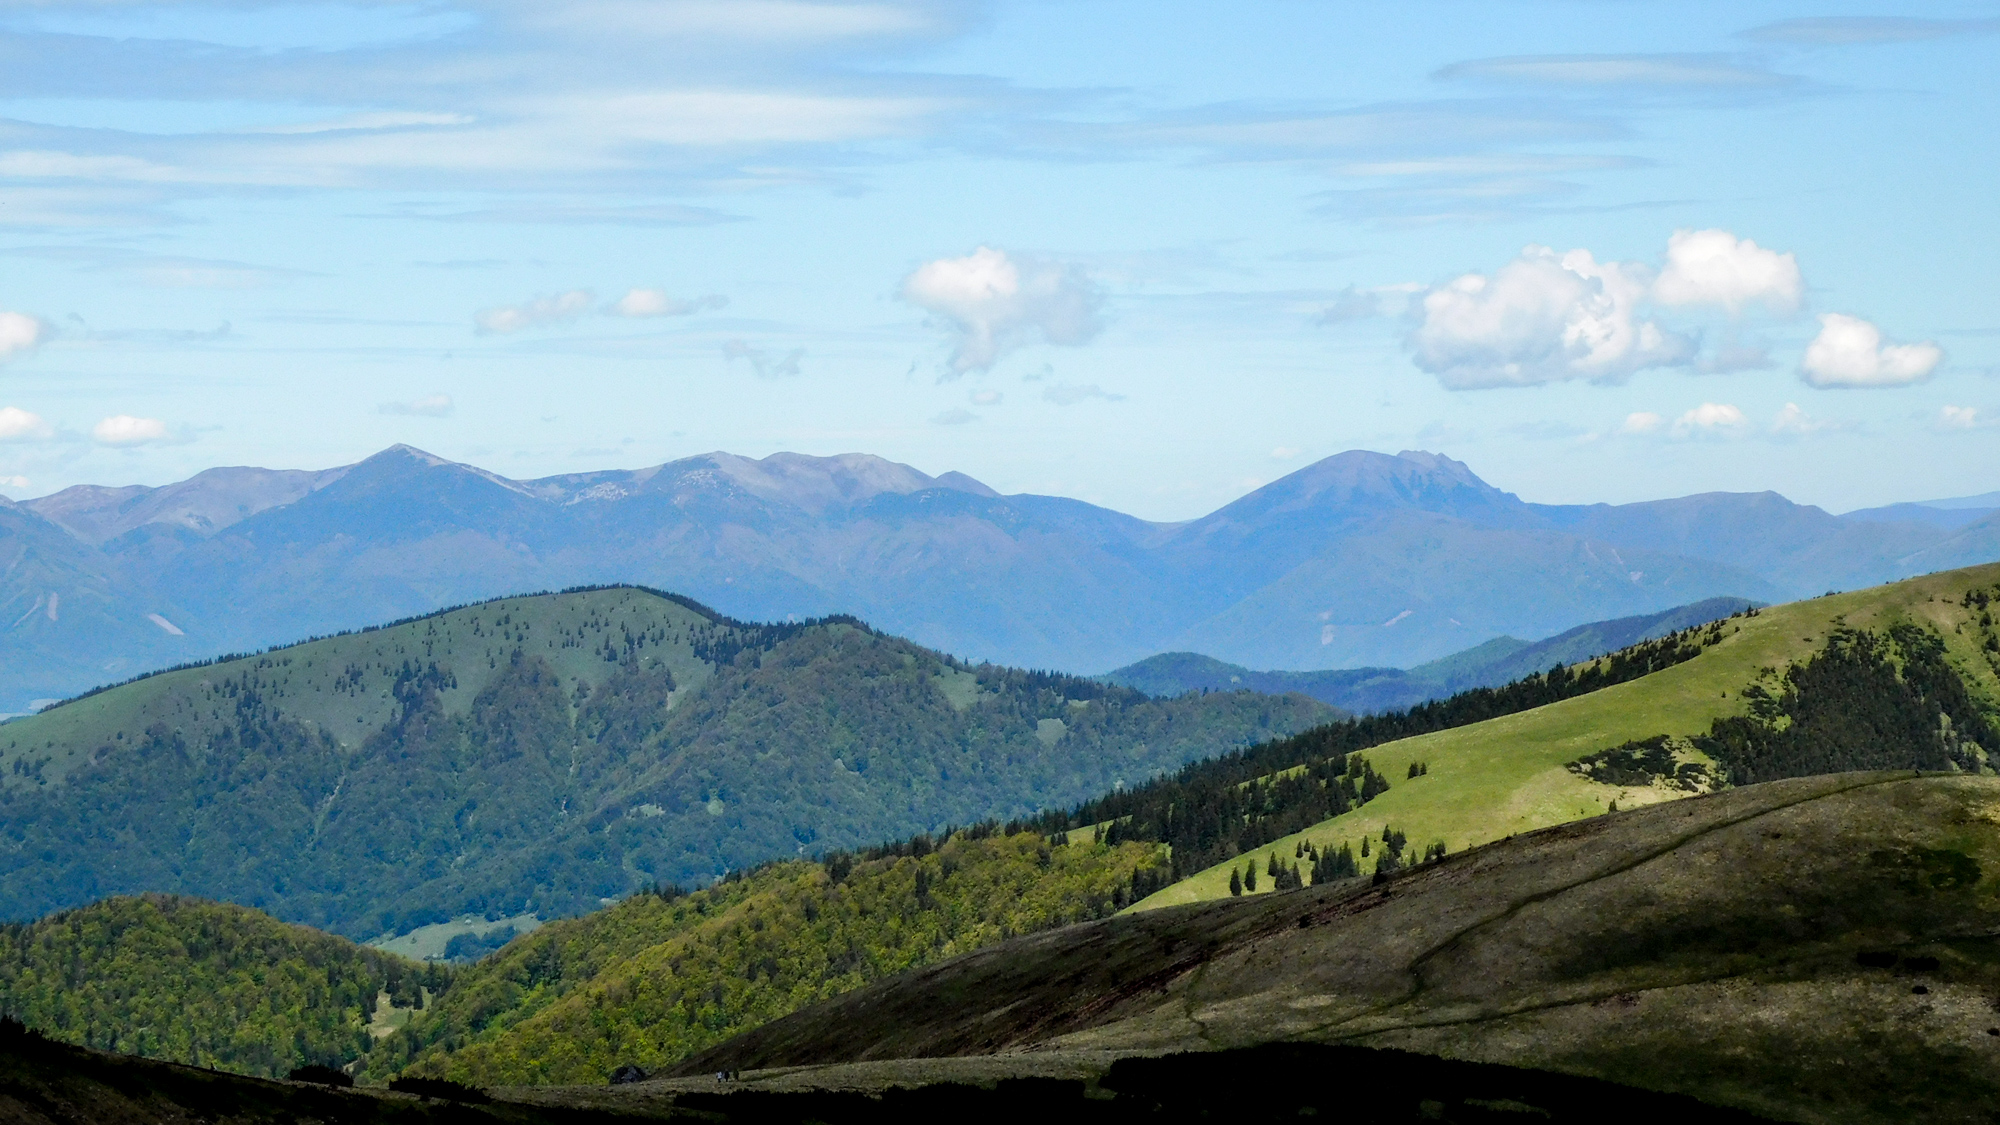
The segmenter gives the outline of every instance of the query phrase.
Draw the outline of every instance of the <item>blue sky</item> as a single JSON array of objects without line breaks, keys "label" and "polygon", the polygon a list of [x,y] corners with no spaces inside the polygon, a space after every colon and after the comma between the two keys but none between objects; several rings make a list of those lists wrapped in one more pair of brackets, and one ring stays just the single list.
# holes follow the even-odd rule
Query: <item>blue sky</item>
[{"label": "blue sky", "polygon": [[0,3],[0,493],[19,499],[78,483],[164,483],[216,464],[328,467],[402,440],[515,477],[657,462],[709,450],[879,453],[932,472],[960,469],[1004,490],[1070,494],[1155,519],[1190,518],[1319,457],[1350,448],[1441,450],[1529,500],[1625,501],[1707,490],[1774,490],[1835,509],[2000,489],[2000,306],[1986,271],[2000,257],[1998,7],[1599,2],[811,3],[788,0],[600,0],[580,3],[294,4]]}]

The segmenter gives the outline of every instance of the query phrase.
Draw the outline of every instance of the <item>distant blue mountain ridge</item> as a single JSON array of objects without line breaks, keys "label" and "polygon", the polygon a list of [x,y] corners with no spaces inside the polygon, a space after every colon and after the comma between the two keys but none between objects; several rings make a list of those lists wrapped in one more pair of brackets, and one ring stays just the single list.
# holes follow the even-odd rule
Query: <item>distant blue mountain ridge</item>
[{"label": "distant blue mountain ridge", "polygon": [[1761,603],[1722,596],[1661,612],[1586,624],[1534,643],[1507,635],[1410,669],[1364,668],[1311,671],[1256,671],[1190,652],[1163,653],[1102,675],[1097,679],[1157,696],[1177,696],[1194,692],[1250,690],[1272,694],[1298,692],[1343,709],[1364,714],[1397,711],[1474,688],[1504,685],[1559,664],[1572,664],[1742,612]]},{"label": "distant blue mountain ridge", "polygon": [[843,612],[961,658],[1083,672],[1123,667],[1157,652],[1198,652],[1248,669],[1412,668],[1502,636],[1540,641],[1585,623],[1656,613],[1718,596],[1772,602],[2000,558],[2000,510],[1968,501],[1937,501],[1839,516],[1768,493],[1714,493],[1626,505],[1540,505],[1492,487],[1459,462],[1435,453],[1346,452],[1310,465],[1192,522],[1154,523],[1068,498],[1002,494],[958,472],[935,476],[871,455],[742,457],[716,452],[655,466],[517,481],[400,445],[353,465],[314,472],[220,467],[163,488],[80,486],[18,504],[0,499],[0,712],[183,660],[257,648],[505,594],[590,584],[636,583],[686,594],[742,620],[775,620]]}]

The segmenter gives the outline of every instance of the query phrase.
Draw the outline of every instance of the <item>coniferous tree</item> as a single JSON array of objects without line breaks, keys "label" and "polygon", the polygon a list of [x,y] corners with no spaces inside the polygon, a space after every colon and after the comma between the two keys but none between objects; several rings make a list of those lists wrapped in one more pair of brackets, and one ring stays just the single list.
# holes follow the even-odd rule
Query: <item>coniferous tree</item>
[{"label": "coniferous tree", "polygon": [[1246,868],[1245,872],[1244,885],[1247,892],[1255,893],[1257,886],[1257,874],[1256,865],[1253,858]]},{"label": "coniferous tree", "polygon": [[1240,897],[1244,892],[1241,875],[1232,867],[1229,885],[1232,897]]}]

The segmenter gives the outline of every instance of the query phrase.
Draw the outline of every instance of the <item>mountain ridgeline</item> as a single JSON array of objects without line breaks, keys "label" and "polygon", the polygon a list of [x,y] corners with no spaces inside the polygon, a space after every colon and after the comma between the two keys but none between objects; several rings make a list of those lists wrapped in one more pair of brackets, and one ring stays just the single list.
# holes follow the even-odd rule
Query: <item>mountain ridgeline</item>
[{"label": "mountain ridgeline", "polygon": [[771,626],[734,623],[685,600],[629,587],[499,600],[382,628],[145,678],[0,726],[0,917],[27,918],[115,894],[160,891],[224,899],[360,939],[463,916],[574,915],[656,883],[696,883],[773,858],[838,849],[1072,803],[1218,751],[1296,732],[1337,714],[1311,699],[1239,693],[1163,701],[1080,678],[965,664],[845,619]]},{"label": "mountain ridgeline", "polygon": [[850,613],[930,647],[998,663],[1086,672],[1123,666],[1157,652],[1198,652],[1253,669],[1412,667],[1502,636],[1545,638],[1587,622],[1641,615],[1720,596],[1773,602],[2000,558],[2000,510],[1907,506],[1848,519],[1769,494],[1710,494],[1620,506],[1527,503],[1440,454],[1347,452],[1302,468],[1196,520],[1159,524],[1066,498],[1001,494],[957,472],[934,476],[877,457],[707,454],[645,468],[515,480],[399,445],[353,465],[312,472],[225,467],[162,488],[79,486],[17,504],[0,500],[0,713],[201,655],[257,648],[520,591],[631,582],[684,592],[739,618],[771,620]]}]

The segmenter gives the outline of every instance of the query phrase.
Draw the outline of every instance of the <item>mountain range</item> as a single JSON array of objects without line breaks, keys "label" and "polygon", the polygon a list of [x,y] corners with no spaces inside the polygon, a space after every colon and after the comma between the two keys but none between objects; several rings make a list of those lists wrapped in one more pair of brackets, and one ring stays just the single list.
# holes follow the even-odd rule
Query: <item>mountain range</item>
[{"label": "mountain range", "polygon": [[2000,558],[2000,510],[1983,497],[1834,515],[1771,493],[1715,493],[1626,505],[1535,505],[1485,483],[1464,464],[1433,453],[1344,452],[1295,472],[1195,521],[1158,524],[1068,498],[1001,494],[960,472],[934,476],[877,457],[707,454],[647,468],[515,480],[398,445],[353,465],[313,472],[219,467],[163,488],[79,486],[0,508],[0,706],[13,710],[181,660],[248,650],[506,594],[589,584],[638,583],[681,591],[738,618],[770,620],[848,613],[943,652],[1018,665],[1094,671],[1177,649],[1251,667],[1290,669],[1416,665],[1503,635],[1541,639],[1588,621],[1651,613],[1718,595],[1772,602]]}]

